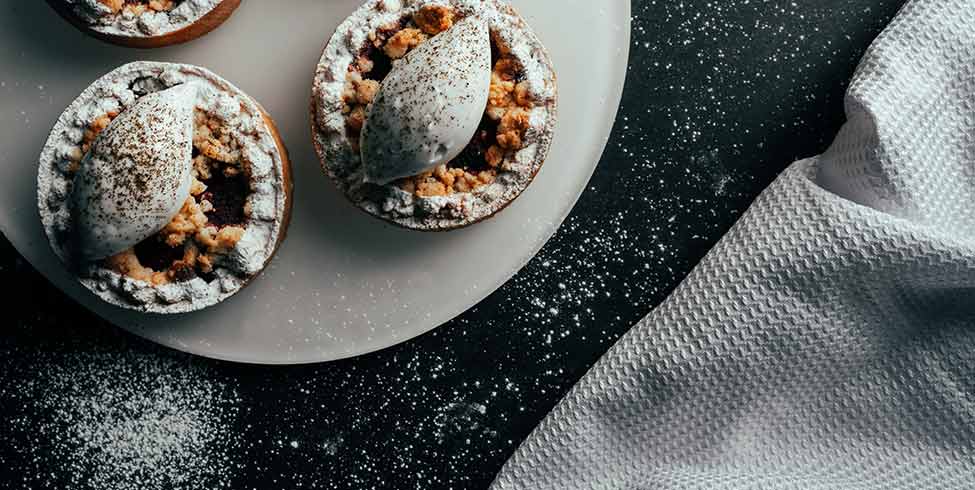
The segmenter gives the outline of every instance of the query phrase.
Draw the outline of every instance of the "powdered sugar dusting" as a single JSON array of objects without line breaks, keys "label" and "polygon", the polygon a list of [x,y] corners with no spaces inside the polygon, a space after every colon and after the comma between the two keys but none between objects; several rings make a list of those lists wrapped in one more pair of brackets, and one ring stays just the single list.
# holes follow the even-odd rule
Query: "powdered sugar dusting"
[{"label": "powdered sugar dusting", "polygon": [[[44,367],[32,376],[22,377],[25,364],[6,365],[7,376],[16,376],[14,384],[5,383],[0,389],[0,399],[43,417],[27,426],[27,420],[14,414],[10,422],[14,431],[25,435],[13,449],[27,455],[44,487],[69,488],[111,488],[116,490],[169,488],[188,489],[228,489],[240,443],[239,436],[231,428],[238,415],[238,399],[233,389],[213,379],[209,371],[176,358],[89,345],[82,351],[49,351],[33,353],[33,367]],[[56,474],[45,471],[49,464],[65,469]],[[19,353],[1,349],[6,355]]]}]

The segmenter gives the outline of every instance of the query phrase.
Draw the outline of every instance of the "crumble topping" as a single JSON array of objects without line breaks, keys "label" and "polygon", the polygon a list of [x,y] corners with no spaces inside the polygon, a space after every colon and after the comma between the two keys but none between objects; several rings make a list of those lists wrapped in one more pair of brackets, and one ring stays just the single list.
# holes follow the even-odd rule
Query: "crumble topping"
[{"label": "crumble topping", "polygon": [[392,59],[399,59],[405,56],[408,52],[428,39],[427,35],[418,29],[414,28],[405,28],[395,33],[385,44],[383,51]]},{"label": "crumble topping", "polygon": [[530,113],[526,109],[519,107],[514,107],[506,110],[499,124],[496,136],[497,146],[505,150],[518,150],[522,148],[525,135],[530,125]]},{"label": "crumble topping", "polygon": [[67,157],[69,164],[67,171],[71,173],[76,172],[79,168],[81,161],[90,150],[92,145],[99,134],[110,125],[110,123],[119,115],[118,111],[111,111],[100,116],[88,124],[83,134],[83,138],[80,147],[76,148],[72,148]]},{"label": "crumble topping", "polygon": [[[555,74],[545,49],[520,16],[503,0],[369,0],[338,28],[325,50],[316,74],[313,97],[314,104],[315,144],[325,170],[353,202],[367,212],[409,228],[435,230],[460,227],[490,216],[519,195],[529,184],[547,156],[555,124],[556,100]],[[491,35],[492,67],[490,98],[479,127],[465,150],[454,160],[427,173],[382,185],[364,183],[359,136],[379,84],[396,64],[413,49],[472,14],[485,19]]]},{"label": "crumble topping", "polygon": [[108,266],[114,270],[133,279],[156,285],[162,285],[170,282],[169,274],[162,272],[156,272],[149,268],[143,266],[136,255],[134,249],[130,249],[117,255],[107,259]]},{"label": "crumble topping", "polygon": [[80,154],[77,159],[79,163],[84,155],[88,153],[91,148],[91,146],[99,134],[110,125],[111,122],[118,116],[119,112],[117,111],[110,111],[91,122],[85,131]]},{"label": "crumble topping", "polygon": [[436,35],[452,27],[454,20],[454,9],[448,6],[438,5],[425,5],[416,12],[413,17],[414,23],[425,33],[429,35]]},{"label": "crumble topping", "polygon": [[[193,66],[152,62],[137,62],[120,67],[92,84],[62,113],[41,155],[38,176],[38,203],[43,225],[56,254],[77,272],[79,281],[102,299],[119,306],[158,313],[192,312],[219,302],[238,291],[265,266],[277,246],[288,204],[284,179],[283,158],[257,104],[231,84],[206,69]],[[72,191],[72,179],[83,156],[98,136],[116,118],[145,95],[190,82],[198,87],[195,113],[190,196],[169,223],[155,235],[106,260],[77,264],[69,248],[73,224],[68,204]]]},{"label": "crumble topping", "polygon": [[148,11],[155,12],[167,12],[173,9],[176,3],[174,0],[97,0],[107,7],[112,14],[119,14],[123,12],[132,15],[140,15]]},{"label": "crumble topping", "polygon": [[60,0],[69,6],[78,18],[95,30],[105,34],[132,37],[147,37],[164,35],[185,28],[201,18],[215,8],[222,0]]},{"label": "crumble topping", "polygon": [[212,205],[207,201],[197,202],[196,198],[201,194],[205,186],[197,180],[194,184],[194,190],[184,203],[179,213],[163,229],[157,236],[150,238],[164,243],[168,246],[174,248],[183,246],[192,236],[197,242],[196,236],[201,234],[207,229],[208,221],[206,210],[212,209]]},{"label": "crumble topping", "polygon": [[349,73],[342,97],[344,103],[342,111],[346,116],[346,121],[350,134],[355,136],[354,144],[357,151],[359,147],[359,135],[364,125],[366,118],[366,111],[368,104],[372,103],[379,90],[380,83],[376,80],[364,79],[360,72],[353,71]]},{"label": "crumble topping", "polygon": [[209,168],[217,165],[214,161],[228,164],[224,170],[235,174],[241,169],[239,164],[240,154],[239,145],[230,132],[224,128],[219,118],[209,116],[201,110],[196,110],[195,115],[195,130],[193,140],[194,148],[201,154],[194,158],[194,166],[197,171],[203,173],[206,177],[197,177],[206,179],[210,178]]}]

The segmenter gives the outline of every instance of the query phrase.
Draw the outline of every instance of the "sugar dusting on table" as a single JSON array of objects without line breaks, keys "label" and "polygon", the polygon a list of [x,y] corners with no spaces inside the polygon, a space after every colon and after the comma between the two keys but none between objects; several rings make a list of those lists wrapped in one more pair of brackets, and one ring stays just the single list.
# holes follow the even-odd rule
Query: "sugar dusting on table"
[{"label": "sugar dusting on table", "polygon": [[[110,349],[88,345],[76,350],[69,344],[55,350],[33,353],[33,376],[18,371],[21,366],[9,366],[12,382],[4,381],[0,387],[0,400],[6,399],[33,416],[31,420],[15,414],[10,421],[13,431],[23,431],[21,439],[16,437],[14,451],[26,455],[26,460],[34,467],[36,484],[61,488],[109,488],[117,490],[165,488],[196,489],[228,488],[239,446],[239,435],[232,429],[237,413],[237,397],[234,390],[209,376],[207,369],[156,353]],[[61,468],[58,472],[49,472],[49,465]],[[6,356],[12,353],[0,347]]]}]

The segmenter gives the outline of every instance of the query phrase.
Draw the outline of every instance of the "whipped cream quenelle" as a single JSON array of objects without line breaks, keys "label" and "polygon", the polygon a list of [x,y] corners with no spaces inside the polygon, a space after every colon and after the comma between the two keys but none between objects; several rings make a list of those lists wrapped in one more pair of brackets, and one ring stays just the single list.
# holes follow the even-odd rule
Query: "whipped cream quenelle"
[{"label": "whipped cream quenelle", "polygon": [[83,260],[100,260],[122,252],[160,231],[179,212],[190,193],[193,166],[192,159],[196,89],[193,84],[185,84],[141,97],[132,108],[121,113],[97,138],[75,174],[71,203],[74,225],[75,248]]},{"label": "whipped cream quenelle", "polygon": [[186,313],[217,304],[242,289],[264,269],[284,237],[291,210],[290,162],[272,121],[252,98],[212,72],[196,66],[154,62],[134,62],[118,68],[90,85],[61,115],[41,153],[38,174],[38,204],[41,221],[53,250],[86,288],[106,302],[128,309],[156,313]]},{"label": "whipped cream quenelle", "polygon": [[140,2],[146,5],[127,5],[118,0],[57,0],[69,7],[77,17],[92,29],[103,34],[131,37],[147,37],[164,35],[188,27],[217,7],[222,0],[167,0],[155,2],[165,8],[154,9],[147,5],[151,2]]},{"label": "whipped cream quenelle", "polygon": [[361,150],[366,182],[381,184],[429,171],[454,159],[468,146],[478,127],[487,103],[491,79],[491,48],[488,27],[485,21],[477,17],[469,17],[417,47],[396,64],[380,86],[378,94],[371,106],[362,133]]}]

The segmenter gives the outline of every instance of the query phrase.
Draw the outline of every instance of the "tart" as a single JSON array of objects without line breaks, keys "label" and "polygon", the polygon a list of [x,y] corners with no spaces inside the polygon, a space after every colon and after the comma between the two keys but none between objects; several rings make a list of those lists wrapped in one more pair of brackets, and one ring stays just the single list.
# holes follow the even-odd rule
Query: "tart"
[{"label": "tart", "polygon": [[202,36],[215,29],[228,19],[240,4],[241,0],[48,0],[49,4],[63,17],[82,31],[103,41],[128,47],[143,48],[154,48],[187,42]]},{"label": "tart", "polygon": [[185,313],[209,307],[235,294],[261,273],[283,240],[290,220],[292,187],[289,157],[272,120],[257,102],[216,74],[197,66],[137,61],[118,68],[89,86],[60,116],[40,156],[38,176],[38,203],[41,221],[54,252],[89,290],[106,302],[125,308],[154,313]]},{"label": "tart", "polygon": [[516,199],[530,184],[548,156],[556,121],[557,90],[554,69],[545,48],[518,13],[503,0],[369,0],[338,27],[325,49],[315,74],[311,106],[313,141],[324,171],[356,206],[374,216],[406,228],[424,231],[443,231],[464,227],[492,216]]}]

